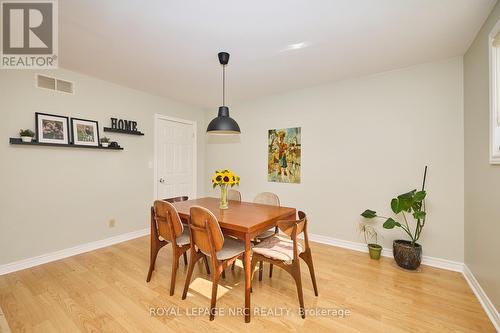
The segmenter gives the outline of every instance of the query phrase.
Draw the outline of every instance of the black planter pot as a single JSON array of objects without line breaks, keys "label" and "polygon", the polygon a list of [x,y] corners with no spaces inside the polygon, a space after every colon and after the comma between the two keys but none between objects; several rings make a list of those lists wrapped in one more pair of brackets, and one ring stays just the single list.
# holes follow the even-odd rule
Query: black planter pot
[{"label": "black planter pot", "polygon": [[420,244],[416,243],[412,246],[411,242],[406,240],[395,240],[393,243],[393,255],[396,262],[399,266],[405,269],[412,270],[416,270],[420,266],[422,257],[422,247]]}]

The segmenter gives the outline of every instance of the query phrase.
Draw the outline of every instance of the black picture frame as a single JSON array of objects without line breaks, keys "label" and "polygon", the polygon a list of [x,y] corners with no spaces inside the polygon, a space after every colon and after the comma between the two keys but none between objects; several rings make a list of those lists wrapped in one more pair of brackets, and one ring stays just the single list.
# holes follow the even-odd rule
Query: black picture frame
[{"label": "black picture frame", "polygon": [[[38,112],[35,112],[35,123],[36,141],[42,143],[48,143],[55,144],[66,145],[70,144],[70,134],[69,117],[65,116],[58,115]],[[43,118],[57,122],[59,121],[63,123],[62,129],[63,133],[61,139],[55,138],[49,138],[45,137],[41,131],[45,130],[39,124],[44,120]],[[64,125],[66,126],[64,129]],[[53,134],[54,136],[57,134]]]},{"label": "black picture frame", "polygon": [[[71,118],[71,143],[75,145],[92,146],[96,146],[96,147],[100,146],[100,141],[99,128],[98,121],[86,119],[78,118]],[[87,126],[90,124],[95,125],[94,130],[94,136],[95,140],[93,141],[89,141],[79,140],[78,138],[78,134],[76,129],[75,131],[75,125],[77,125],[77,123],[85,124]]]}]

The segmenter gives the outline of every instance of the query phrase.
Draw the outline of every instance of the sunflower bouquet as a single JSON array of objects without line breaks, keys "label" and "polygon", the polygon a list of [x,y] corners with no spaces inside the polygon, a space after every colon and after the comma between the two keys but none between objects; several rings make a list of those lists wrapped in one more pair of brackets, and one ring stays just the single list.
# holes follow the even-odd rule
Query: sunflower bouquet
[{"label": "sunflower bouquet", "polygon": [[217,171],[216,169],[215,173],[212,178],[212,184],[214,189],[216,186],[227,185],[228,185],[232,187],[235,185],[239,185],[240,177],[235,174],[230,170],[224,169],[226,170]]},{"label": "sunflower bouquet", "polygon": [[213,188],[219,185],[221,189],[220,204],[220,209],[228,209],[228,197],[227,192],[228,186],[232,187],[236,185],[239,185],[240,177],[238,176],[230,170],[225,169],[223,170],[216,170],[212,178],[212,184]]}]

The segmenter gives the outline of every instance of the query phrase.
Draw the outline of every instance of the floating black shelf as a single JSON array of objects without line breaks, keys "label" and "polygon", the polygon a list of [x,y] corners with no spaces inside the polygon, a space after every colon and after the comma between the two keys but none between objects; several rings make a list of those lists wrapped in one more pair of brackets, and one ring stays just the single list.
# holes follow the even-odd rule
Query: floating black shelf
[{"label": "floating black shelf", "polygon": [[120,129],[116,129],[108,127],[105,127],[103,128],[104,132],[111,132],[124,134],[139,135],[143,135],[145,134],[139,131],[124,130]]},{"label": "floating black shelf", "polygon": [[57,147],[78,148],[88,148],[92,149],[111,150],[123,150],[123,148],[121,147],[111,147],[93,146],[77,145],[71,144],[67,144],[45,143],[41,143],[36,141],[28,142],[22,142],[22,139],[18,138],[10,138],[10,144],[21,145],[27,145],[46,146]]}]

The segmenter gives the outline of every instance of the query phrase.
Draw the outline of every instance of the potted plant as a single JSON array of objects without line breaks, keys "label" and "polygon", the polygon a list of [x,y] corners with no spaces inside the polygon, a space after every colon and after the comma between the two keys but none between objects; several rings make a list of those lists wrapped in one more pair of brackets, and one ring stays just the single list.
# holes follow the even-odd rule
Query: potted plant
[{"label": "potted plant", "polygon": [[[359,226],[359,231],[364,234],[363,235],[366,243],[368,247],[369,254],[371,259],[376,259],[376,260],[380,259],[382,248],[382,246],[378,244],[378,233],[374,227],[366,223],[360,223]],[[374,243],[369,241],[374,239]]]},{"label": "potted plant", "polygon": [[111,141],[109,138],[105,137],[104,137],[100,139],[102,147],[108,147]]},{"label": "potted plant", "polygon": [[232,187],[236,185],[239,185],[240,177],[233,173],[232,171],[226,169],[220,171],[216,170],[214,176],[213,174],[212,180],[213,188],[219,185],[221,190],[220,195],[220,209],[229,209],[228,202],[228,198],[227,194],[228,186]]},{"label": "potted plant", "polygon": [[[367,209],[361,215],[366,218],[370,219],[375,218],[380,218],[385,220],[382,226],[386,229],[392,229],[396,227],[401,228],[408,236],[410,240],[395,240],[393,243],[393,255],[396,262],[400,267],[411,270],[415,270],[420,266],[422,257],[422,246],[417,243],[420,237],[426,221],[426,213],[425,200],[426,196],[425,185],[427,170],[427,166],[425,166],[422,188],[420,191],[415,190],[402,194],[391,200],[391,209],[396,216],[401,216],[400,222],[395,219],[378,215],[375,211]],[[413,220],[413,225],[410,224],[410,220]]]},{"label": "potted plant", "polygon": [[23,142],[27,143],[32,141],[35,134],[32,130],[28,129],[21,129],[19,133],[20,137],[21,137],[22,141]]}]

